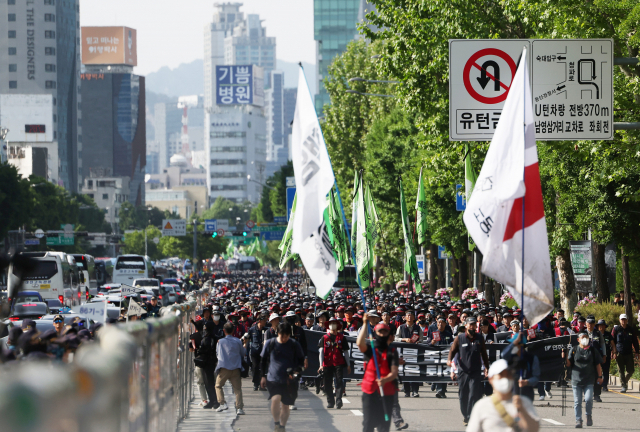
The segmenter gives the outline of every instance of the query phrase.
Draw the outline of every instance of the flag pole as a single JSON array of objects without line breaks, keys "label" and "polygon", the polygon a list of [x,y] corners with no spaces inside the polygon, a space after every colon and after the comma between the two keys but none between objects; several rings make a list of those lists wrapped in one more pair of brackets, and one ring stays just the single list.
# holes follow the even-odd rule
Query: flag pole
[{"label": "flag pole", "polygon": [[[363,311],[367,312],[366,302],[362,286],[362,282],[358,270],[353,247],[351,240],[348,226],[346,222],[346,218],[337,181],[335,178],[335,173],[333,169],[330,156],[325,144],[325,148],[331,169],[334,174],[334,182],[338,199],[340,204],[343,221],[349,242],[351,254],[357,276],[358,285],[363,305]],[[367,321],[367,330],[369,335],[376,372],[377,378],[380,379],[380,371],[373,341],[371,325]],[[382,403],[384,411],[385,421],[389,421],[389,418],[386,407],[384,403],[384,395],[383,388],[379,386],[381,397],[383,398]],[[307,91],[311,94],[301,61],[299,65],[307,86]],[[316,120],[318,123],[318,128],[324,140],[323,132],[316,112]]]},{"label": "flag pole", "polygon": [[[522,346],[521,351],[521,361],[524,357],[524,347],[523,338],[525,338],[524,329],[525,308],[524,307],[524,279],[525,271],[524,267],[525,261],[525,213],[526,187],[525,189],[525,193],[522,198],[522,240],[521,263],[521,306],[522,314],[520,328],[520,342]],[[523,181],[525,181],[526,169],[526,87],[529,83],[525,82],[523,86],[523,144],[525,148],[525,157],[523,161]],[[520,372],[520,380],[523,376],[523,370],[521,367]],[[526,66],[526,56],[523,60]],[[526,74],[526,70],[523,69],[523,73]],[[518,385],[521,395],[522,391]]]}]

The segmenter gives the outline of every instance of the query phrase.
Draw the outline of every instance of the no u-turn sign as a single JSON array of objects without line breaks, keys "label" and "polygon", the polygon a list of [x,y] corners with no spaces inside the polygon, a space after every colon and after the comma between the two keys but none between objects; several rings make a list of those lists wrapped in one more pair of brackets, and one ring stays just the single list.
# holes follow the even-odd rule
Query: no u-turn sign
[{"label": "no u-turn sign", "polygon": [[503,105],[516,72],[517,63],[524,47],[530,48],[530,42],[526,40],[450,40],[450,140],[490,140],[499,120]]}]

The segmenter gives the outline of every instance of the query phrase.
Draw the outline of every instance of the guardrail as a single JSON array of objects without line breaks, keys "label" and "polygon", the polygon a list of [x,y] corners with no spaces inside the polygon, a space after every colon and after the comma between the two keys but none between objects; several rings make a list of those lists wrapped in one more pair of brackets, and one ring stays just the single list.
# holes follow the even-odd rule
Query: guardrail
[{"label": "guardrail", "polygon": [[3,366],[0,370],[0,428],[3,432],[66,432],[71,431],[94,432],[175,432],[178,422],[187,416],[189,404],[193,396],[193,368],[192,353],[188,350],[192,319],[205,303],[209,289],[205,288],[191,294],[189,302],[162,309],[162,318],[133,322],[126,324],[105,326],[98,331],[97,341],[79,347],[72,364],[54,364],[46,362],[14,362]]}]

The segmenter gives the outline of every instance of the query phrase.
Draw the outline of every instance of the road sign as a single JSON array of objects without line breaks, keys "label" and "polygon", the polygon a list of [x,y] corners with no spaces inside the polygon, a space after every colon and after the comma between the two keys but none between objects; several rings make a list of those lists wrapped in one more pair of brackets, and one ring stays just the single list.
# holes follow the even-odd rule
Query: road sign
[{"label": "road sign", "polygon": [[295,177],[286,177],[286,187],[291,187],[295,188],[296,186]]},{"label": "road sign", "polygon": [[218,229],[217,231],[217,235],[220,236],[224,236],[225,232],[225,230],[223,229]]},{"label": "road sign", "polygon": [[416,258],[417,264],[420,280],[424,280],[426,279],[425,270],[425,256],[423,255],[416,255]]},{"label": "road sign", "polygon": [[74,237],[72,236],[69,238],[62,235],[57,235],[59,236],[51,237],[53,236],[48,236],[46,240],[46,245],[51,246],[63,246],[74,245]]},{"label": "road sign", "polygon": [[217,220],[215,219],[206,219],[205,221],[204,228],[204,232],[207,233],[212,233],[217,230]]},{"label": "road sign", "polygon": [[496,40],[449,40],[450,82],[450,140],[485,141],[490,140],[496,127],[512,81],[515,75],[516,65],[525,45],[529,50],[530,44],[529,40]]},{"label": "road sign", "polygon": [[162,226],[162,234],[165,236],[186,236],[186,221],[181,219],[163,219]]},{"label": "road sign", "polygon": [[251,220],[248,220],[245,225],[246,225],[247,228],[252,229],[254,228],[255,224],[255,222]]},{"label": "road sign", "polygon": [[35,232],[35,237],[39,239],[44,237],[44,231],[41,229],[37,229]]},{"label": "road sign", "polygon": [[537,140],[600,140],[613,139],[613,39],[554,40],[534,39],[514,39],[482,40],[449,40],[450,82],[450,140],[467,141],[487,141],[491,139],[499,120],[523,47],[527,48],[534,108],[534,123]]},{"label": "road sign", "polygon": [[278,231],[283,231],[283,233],[286,229],[286,225],[274,225],[266,226],[263,225],[259,226],[254,226],[253,231],[265,232]]},{"label": "road sign", "polygon": [[262,240],[269,241],[281,241],[283,238],[285,230],[281,230],[279,231],[270,231],[262,232],[261,235]]},{"label": "road sign", "polygon": [[273,221],[277,224],[281,224],[286,225],[287,223],[287,217],[285,216],[274,216]]},{"label": "road sign", "polygon": [[609,140],[613,138],[613,39],[588,39],[586,40],[533,40],[531,52],[531,75],[535,122],[536,140]]},{"label": "road sign", "polygon": [[452,258],[452,255],[446,252],[446,250],[444,246],[438,246],[438,259],[443,259]]},{"label": "road sign", "polygon": [[287,197],[287,222],[288,222],[290,218],[294,200],[296,192],[296,188],[294,187],[287,187],[286,193]]},{"label": "road sign", "polygon": [[25,243],[24,241],[25,246],[35,246],[40,245],[40,241],[39,238],[37,239],[25,239]]},{"label": "road sign", "polygon": [[98,302],[87,303],[80,305],[74,306],[72,310],[76,313],[83,316],[96,322],[103,323],[106,321],[107,301],[102,301]]},{"label": "road sign", "polygon": [[456,188],[456,210],[459,211],[465,211],[466,209],[466,201],[465,192],[462,185],[457,183]]},{"label": "road sign", "polygon": [[155,244],[159,244],[160,239],[158,238],[160,237],[155,237],[154,236],[153,241]]}]

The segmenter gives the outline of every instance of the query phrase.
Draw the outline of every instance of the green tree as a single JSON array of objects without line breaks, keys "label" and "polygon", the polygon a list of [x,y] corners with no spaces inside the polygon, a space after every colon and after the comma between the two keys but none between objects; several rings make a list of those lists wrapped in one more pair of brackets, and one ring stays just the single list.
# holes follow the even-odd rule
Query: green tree
[{"label": "green tree", "polygon": [[251,216],[252,205],[248,200],[241,204],[232,201],[219,196],[210,208],[203,212],[201,219],[228,219],[230,228],[236,226],[236,222],[239,218],[241,228],[249,220]]},{"label": "green tree", "polygon": [[[139,230],[131,233],[126,233],[124,242],[125,246],[125,250],[127,254],[132,254],[145,255],[145,230]],[[162,253],[161,248],[152,241],[156,237],[162,238],[162,232],[156,227],[151,225],[147,227],[147,255],[153,260],[157,260],[165,257]]]},{"label": "green tree", "polygon": [[161,227],[163,219],[180,219],[179,214],[173,213],[167,210],[163,211],[155,207],[136,206],[130,202],[126,202],[121,205],[119,212],[119,225],[121,230],[139,229],[150,224],[154,226]]},{"label": "green tree", "polygon": [[4,239],[9,230],[13,230],[17,229],[27,222],[33,213],[33,207],[32,192],[29,181],[20,177],[16,167],[7,163],[0,164],[0,239]]}]

